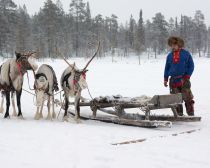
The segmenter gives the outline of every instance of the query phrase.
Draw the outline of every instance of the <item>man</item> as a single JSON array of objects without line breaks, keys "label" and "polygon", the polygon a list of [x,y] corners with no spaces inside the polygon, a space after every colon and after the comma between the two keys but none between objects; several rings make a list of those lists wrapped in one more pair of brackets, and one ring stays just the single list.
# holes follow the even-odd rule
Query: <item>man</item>
[{"label": "man", "polygon": [[[194,104],[193,95],[191,89],[191,85],[190,78],[194,70],[194,63],[191,54],[183,48],[184,46],[184,40],[178,37],[170,37],[168,40],[168,45],[171,47],[172,51],[168,54],[165,67],[164,78],[164,86],[168,88],[168,79],[169,81],[170,93],[173,94],[182,93],[187,113],[190,116],[194,116]],[[180,105],[177,107],[177,111],[179,116],[183,116],[183,107],[184,106]],[[170,81],[169,79],[170,76]]]}]

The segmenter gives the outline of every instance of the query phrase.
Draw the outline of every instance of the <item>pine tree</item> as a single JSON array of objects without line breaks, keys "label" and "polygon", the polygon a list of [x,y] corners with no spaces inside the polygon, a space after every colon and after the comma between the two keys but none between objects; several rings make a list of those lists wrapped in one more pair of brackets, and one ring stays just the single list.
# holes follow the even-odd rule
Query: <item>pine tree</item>
[{"label": "pine tree", "polygon": [[92,23],[91,16],[90,7],[89,2],[87,2],[86,9],[86,14],[85,18],[86,26],[88,27],[85,27],[89,30],[87,31],[91,31],[91,27],[92,29],[91,24],[92,24],[91,21]]},{"label": "pine tree", "polygon": [[147,20],[145,26],[145,46],[148,52],[148,60],[150,57],[150,51],[152,47],[153,49],[152,45],[153,46],[151,42],[152,42],[153,38],[153,32],[154,34],[153,30],[153,26],[150,20]]},{"label": "pine tree", "polygon": [[157,13],[153,19],[153,33],[154,31],[153,38],[153,48],[155,52],[155,56],[156,56],[157,48],[159,54],[163,52],[166,48],[168,33],[168,29],[167,31],[168,25],[168,24],[165,19],[163,15],[161,13]]},{"label": "pine tree", "polygon": [[62,20],[63,16],[63,12],[61,2],[60,4],[58,0],[56,5],[54,2],[53,4],[52,0],[47,0],[44,5],[43,9],[41,9],[37,17],[40,31],[42,31],[41,36],[40,46],[42,44],[44,44],[45,50],[44,52],[47,53],[47,54],[49,58],[53,58],[57,57],[58,54],[60,49],[59,50],[59,45],[63,45],[62,44],[63,35],[62,37],[63,30]]},{"label": "pine tree", "polygon": [[0,54],[2,55],[4,54],[8,54],[13,55],[13,54],[15,50],[15,46],[16,32],[15,28],[17,23],[17,13],[16,9],[17,5],[11,0],[0,0]]},{"label": "pine tree", "polygon": [[18,12],[18,16],[17,31],[16,48],[17,51],[21,52],[25,51],[32,50],[32,45],[31,26],[31,21],[30,17],[27,12],[26,6],[24,5],[23,7],[19,7]]},{"label": "pine tree", "polygon": [[143,14],[141,9],[140,11],[139,20],[138,22],[136,36],[137,39],[135,40],[136,42],[136,50],[138,54],[139,56],[140,54],[140,53],[144,51],[145,47],[145,31],[143,19]]},{"label": "pine tree", "polygon": [[81,46],[83,41],[79,39],[81,39],[82,30],[82,26],[85,21],[86,12],[85,7],[85,2],[84,4],[83,0],[72,0],[71,4],[70,5],[70,15],[73,16],[74,20],[74,33],[75,31],[74,36],[73,44],[76,56],[79,56],[79,49]]},{"label": "pine tree", "polygon": [[135,25],[135,19],[134,21],[132,14],[130,18],[129,29],[129,38],[130,48],[133,49],[134,49],[134,39]]},{"label": "pine tree", "polygon": [[199,55],[200,58],[201,56],[201,51],[204,47],[204,42],[205,42],[204,38],[206,37],[206,26],[204,22],[204,16],[201,11],[196,11],[195,15],[194,20],[196,26],[195,33],[196,43],[196,47],[198,51]]},{"label": "pine tree", "polygon": [[207,35],[208,39],[207,44],[208,48],[208,52],[207,57],[210,58],[210,26],[208,29],[208,37]]},{"label": "pine tree", "polygon": [[175,21],[172,17],[171,19],[170,17],[168,27],[169,35],[171,36],[175,36],[176,32],[176,28]]},{"label": "pine tree", "polygon": [[116,15],[112,14],[110,20],[110,34],[111,40],[110,38],[111,47],[113,48],[117,48],[118,44],[117,40],[118,30],[118,20],[117,22],[118,17]]}]

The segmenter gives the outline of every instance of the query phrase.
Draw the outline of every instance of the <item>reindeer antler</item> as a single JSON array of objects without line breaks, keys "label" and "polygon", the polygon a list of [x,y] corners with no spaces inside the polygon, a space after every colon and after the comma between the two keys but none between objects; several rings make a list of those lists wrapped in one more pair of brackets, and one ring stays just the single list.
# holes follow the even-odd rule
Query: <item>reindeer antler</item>
[{"label": "reindeer antler", "polygon": [[70,64],[64,56],[63,53],[62,55],[60,51],[58,51],[59,56],[70,66],[68,67],[71,67],[73,71],[75,68],[75,63],[72,65]]},{"label": "reindeer antler", "polygon": [[33,56],[31,55],[38,53],[35,51],[29,51],[29,52],[22,54],[27,57]]},{"label": "reindeer antler", "polygon": [[97,50],[90,60],[88,62],[83,70],[83,72],[84,72],[93,60],[95,58],[99,51],[100,47],[100,41],[98,42],[98,46]]},{"label": "reindeer antler", "polygon": [[75,63],[72,65],[67,61],[65,57],[63,57],[63,59],[74,71],[75,67]]}]

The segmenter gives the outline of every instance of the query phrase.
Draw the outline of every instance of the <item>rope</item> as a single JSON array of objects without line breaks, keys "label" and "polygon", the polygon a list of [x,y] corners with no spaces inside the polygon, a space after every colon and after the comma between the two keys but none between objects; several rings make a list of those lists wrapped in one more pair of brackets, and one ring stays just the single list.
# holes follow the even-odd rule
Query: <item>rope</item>
[{"label": "rope", "polygon": [[27,73],[28,85],[30,90],[34,90],[35,89],[31,89],[29,79],[28,70]]},{"label": "rope", "polygon": [[60,93],[64,91],[62,90],[58,92],[53,95],[55,96],[59,94],[62,94]]},{"label": "rope", "polygon": [[93,98],[89,88],[87,85],[87,88],[89,95],[93,102],[95,102],[93,100],[95,99]]},{"label": "rope", "polygon": [[65,99],[62,99],[64,100],[60,102],[63,103],[60,105],[60,109],[58,115],[57,116],[57,120],[59,117],[62,109],[62,105],[64,104]]},{"label": "rope", "polygon": [[34,96],[37,96],[35,94],[31,92],[24,89],[21,89],[24,91]]}]

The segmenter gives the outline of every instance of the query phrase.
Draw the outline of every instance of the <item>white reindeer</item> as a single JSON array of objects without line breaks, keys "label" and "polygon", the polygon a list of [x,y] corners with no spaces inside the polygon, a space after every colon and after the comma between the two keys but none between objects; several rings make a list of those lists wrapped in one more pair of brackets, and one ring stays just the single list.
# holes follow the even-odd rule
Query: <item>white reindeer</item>
[{"label": "white reindeer", "polygon": [[[35,52],[29,52],[27,53],[14,53],[16,54],[16,58],[9,59],[4,63],[1,65],[0,70],[0,90],[6,98],[6,112],[4,116],[4,118],[8,118],[10,117],[9,113],[10,101],[10,95],[12,92],[12,97],[13,113],[16,117],[16,115],[20,118],[23,118],[21,108],[21,98],[22,92],[23,78],[25,73],[29,70],[35,71],[38,67],[36,63],[35,63],[33,59]],[[15,104],[14,101],[14,93],[16,93],[18,110],[18,114],[16,114]],[[0,110],[3,110],[3,100],[2,101]]]},{"label": "white reindeer", "polygon": [[[42,112],[43,110],[44,102],[47,98],[48,114],[46,119],[49,120],[51,120],[56,118],[56,114],[54,108],[54,91],[58,91],[59,90],[56,76],[54,71],[52,67],[48,65],[44,64],[45,65],[40,66],[35,76],[36,76],[36,81],[35,79],[34,87],[36,94],[36,101],[37,109],[36,114],[34,118],[37,120],[44,117],[43,116]],[[51,111],[51,102],[52,104],[52,114]]]},{"label": "white reindeer", "polygon": [[96,56],[99,50],[100,46],[100,41],[96,52],[87,64],[82,70],[78,69],[75,64],[73,65],[69,64],[65,58],[64,57],[65,62],[70,66],[63,72],[61,79],[61,84],[63,91],[64,89],[65,103],[65,111],[63,119],[63,121],[67,121],[68,123],[68,113],[69,101],[69,97],[74,97],[75,99],[74,103],[75,107],[75,118],[76,122],[80,122],[80,108],[79,104],[81,97],[81,91],[88,87],[86,80],[86,72],[88,71],[87,68],[92,61]]}]

